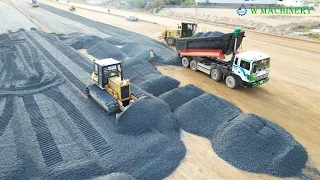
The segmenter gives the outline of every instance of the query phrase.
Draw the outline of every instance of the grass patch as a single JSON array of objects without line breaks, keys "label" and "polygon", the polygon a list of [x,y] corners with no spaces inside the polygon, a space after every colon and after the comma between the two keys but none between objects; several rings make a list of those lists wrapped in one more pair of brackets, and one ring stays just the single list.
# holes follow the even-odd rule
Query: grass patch
[{"label": "grass patch", "polygon": [[306,26],[300,25],[295,28],[296,31],[301,32],[307,32],[312,29],[316,29],[320,28],[320,24],[316,24],[318,25]]},{"label": "grass patch", "polygon": [[313,33],[309,33],[307,34],[303,34],[306,36],[312,39],[319,40],[320,40],[320,34]]}]

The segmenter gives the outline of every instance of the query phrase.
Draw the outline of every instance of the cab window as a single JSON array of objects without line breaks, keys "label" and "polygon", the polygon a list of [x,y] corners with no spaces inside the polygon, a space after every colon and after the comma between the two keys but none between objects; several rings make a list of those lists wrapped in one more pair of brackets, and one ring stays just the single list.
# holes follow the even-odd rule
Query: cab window
[{"label": "cab window", "polygon": [[177,30],[176,32],[176,36],[179,37],[180,37],[180,30]]},{"label": "cab window", "polygon": [[236,57],[235,60],[234,64],[235,62],[235,65],[238,65],[238,57]]},{"label": "cab window", "polygon": [[94,69],[95,74],[98,74],[98,66],[99,65],[95,64]]},{"label": "cab window", "polygon": [[241,60],[240,67],[241,67],[247,70],[250,70],[250,63],[245,61]]}]

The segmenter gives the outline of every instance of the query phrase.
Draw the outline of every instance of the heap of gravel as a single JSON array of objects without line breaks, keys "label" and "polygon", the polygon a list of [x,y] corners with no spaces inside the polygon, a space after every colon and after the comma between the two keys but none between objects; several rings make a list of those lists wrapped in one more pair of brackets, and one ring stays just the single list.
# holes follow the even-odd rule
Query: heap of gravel
[{"label": "heap of gravel", "polygon": [[133,42],[130,42],[126,44],[120,49],[130,57],[132,57],[136,55],[137,53],[146,49],[146,47],[145,47],[141,44]]},{"label": "heap of gravel", "polygon": [[207,37],[219,37],[224,35],[226,34],[218,31],[213,31],[215,32],[211,32]]},{"label": "heap of gravel", "polygon": [[199,32],[194,35],[191,37],[196,38],[202,36],[204,33],[203,32]]},{"label": "heap of gravel", "polygon": [[104,38],[104,40],[111,44],[116,45],[124,45],[128,43],[127,41],[120,39],[119,39],[112,37],[106,37],[108,38]]},{"label": "heap of gravel", "polygon": [[83,49],[88,49],[95,44],[104,40],[100,37],[96,36],[88,36],[84,39],[83,44]]},{"label": "heap of gravel", "polygon": [[126,173],[111,173],[103,177],[104,180],[136,180],[135,178]]},{"label": "heap of gravel", "polygon": [[64,42],[72,47],[77,50],[82,49],[83,49],[84,45],[83,40],[84,42],[85,36],[83,35],[74,35],[72,36],[73,35],[69,36],[70,37],[63,40]]},{"label": "heap of gravel", "polygon": [[305,166],[308,156],[306,151],[303,146],[296,141],[291,135],[282,128],[270,121],[254,114],[245,114],[237,117],[231,121],[227,121],[218,128],[211,140],[213,149],[220,157],[236,167],[243,170],[258,173],[267,173],[276,176],[287,177],[294,176],[301,171],[301,169]]},{"label": "heap of gravel", "polygon": [[158,96],[162,94],[178,87],[180,83],[179,81],[168,76],[162,76],[150,79],[149,79],[143,82],[139,85],[142,89],[149,93],[155,95],[153,96]]},{"label": "heap of gravel", "polygon": [[209,31],[205,33],[200,36],[202,39],[202,37],[206,37],[211,34],[211,31]]},{"label": "heap of gravel", "polygon": [[117,118],[118,125],[116,131],[117,132],[122,134],[137,135],[153,131],[159,132],[163,134],[167,135],[171,137],[178,137],[180,131],[173,120],[173,115],[168,105],[163,101],[158,98],[151,96],[147,96],[137,100],[133,104],[129,105],[127,109],[120,114]]},{"label": "heap of gravel", "polygon": [[190,85],[186,85],[179,88],[174,89],[163,94],[159,96],[159,98],[165,101],[170,107],[171,111],[173,111],[180,106],[197,97],[205,93],[203,90],[193,85],[189,84]]},{"label": "heap of gravel", "polygon": [[232,119],[240,114],[241,110],[231,103],[218,97],[211,94],[205,93],[193,99],[177,108],[174,112],[174,116],[179,126],[186,131],[191,133],[205,137],[211,139],[215,131],[218,127],[221,124],[225,121]]},{"label": "heap of gravel", "polygon": [[67,34],[56,34],[56,35],[60,40],[69,45],[75,49],[77,50],[82,49],[88,49],[93,45],[99,42],[103,41],[103,38],[96,36],[85,35],[80,33],[71,33]]},{"label": "heap of gravel", "polygon": [[88,49],[87,50],[88,53],[96,58],[100,59],[111,58],[118,60],[122,59],[126,56],[120,49],[115,46],[111,44],[106,41],[102,41],[93,45]]},{"label": "heap of gravel", "polygon": [[123,64],[124,77],[130,79],[130,81],[134,83],[139,86],[140,84],[141,83],[151,78],[155,78],[163,75],[151,64],[148,62],[135,58],[131,58],[123,61],[122,60]]}]

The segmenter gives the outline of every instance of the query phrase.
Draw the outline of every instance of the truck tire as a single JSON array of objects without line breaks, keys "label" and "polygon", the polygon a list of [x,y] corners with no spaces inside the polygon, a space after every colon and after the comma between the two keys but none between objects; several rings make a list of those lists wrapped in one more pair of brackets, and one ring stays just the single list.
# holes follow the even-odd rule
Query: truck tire
[{"label": "truck tire", "polygon": [[194,71],[197,71],[197,61],[196,60],[192,60],[190,63],[190,69]]},{"label": "truck tire", "polygon": [[231,75],[227,76],[227,77],[225,82],[227,86],[228,87],[232,89],[236,88],[238,85],[238,84],[237,80],[234,76]]},{"label": "truck tire", "polygon": [[219,81],[222,79],[222,75],[221,70],[217,69],[213,69],[211,72],[211,77],[213,80],[218,82]]},{"label": "truck tire", "polygon": [[167,37],[166,42],[169,46],[174,46],[175,44],[175,38],[174,38],[170,36],[171,37]]},{"label": "truck tire", "polygon": [[181,61],[183,66],[184,67],[188,68],[190,64],[190,59],[187,57],[183,57]]}]

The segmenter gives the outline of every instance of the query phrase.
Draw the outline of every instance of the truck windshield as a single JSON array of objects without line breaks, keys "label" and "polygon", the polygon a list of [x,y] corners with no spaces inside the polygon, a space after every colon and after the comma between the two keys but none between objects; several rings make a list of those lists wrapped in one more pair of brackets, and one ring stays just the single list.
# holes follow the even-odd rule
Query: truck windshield
[{"label": "truck windshield", "polygon": [[269,68],[270,60],[270,58],[266,58],[268,59],[264,59],[259,61],[253,62],[252,66],[253,65],[252,71],[253,69],[253,73],[260,72],[260,71],[265,69],[268,68]]}]

